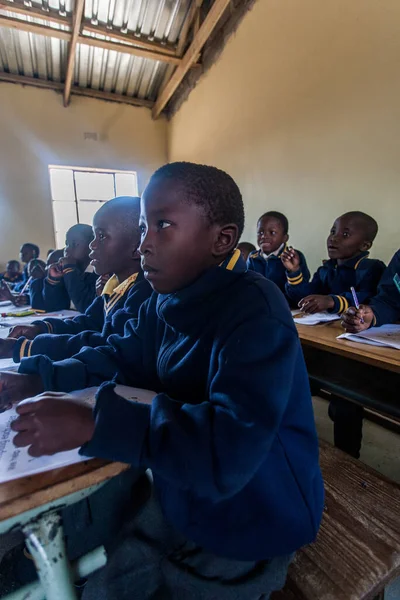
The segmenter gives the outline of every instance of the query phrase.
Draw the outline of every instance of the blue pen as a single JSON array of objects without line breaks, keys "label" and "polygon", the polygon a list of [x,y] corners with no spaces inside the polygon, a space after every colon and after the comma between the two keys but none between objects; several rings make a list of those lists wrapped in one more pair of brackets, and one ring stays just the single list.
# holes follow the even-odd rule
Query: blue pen
[{"label": "blue pen", "polygon": [[[354,287],[351,287],[350,289],[353,297],[354,303],[355,306],[358,311],[360,307],[357,295]],[[364,323],[364,321],[362,317],[361,317],[360,321],[363,325]]]}]

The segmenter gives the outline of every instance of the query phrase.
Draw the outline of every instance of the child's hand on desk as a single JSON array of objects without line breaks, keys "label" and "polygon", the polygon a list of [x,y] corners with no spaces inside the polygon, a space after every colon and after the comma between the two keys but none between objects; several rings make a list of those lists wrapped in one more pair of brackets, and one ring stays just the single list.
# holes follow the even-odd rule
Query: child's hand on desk
[{"label": "child's hand on desk", "polygon": [[365,330],[372,326],[374,321],[374,314],[372,310],[369,306],[365,305],[360,305],[359,310],[354,307],[350,307],[342,316],[342,327],[349,333],[357,333],[363,330]]},{"label": "child's hand on desk", "polygon": [[281,260],[287,271],[291,272],[295,272],[299,270],[300,266],[300,258],[298,254],[294,249],[290,247],[285,251],[281,255]]},{"label": "child's hand on desk", "polygon": [[17,339],[8,338],[6,339],[0,339],[0,358],[11,358],[13,355],[13,351],[16,340]]},{"label": "child's hand on desk", "polygon": [[40,334],[41,332],[40,328],[36,325],[18,325],[20,326],[15,326],[10,329],[8,336],[8,338],[12,338],[17,339],[20,337],[24,337],[32,341],[36,336]]},{"label": "child's hand on desk", "polygon": [[328,295],[311,295],[304,298],[299,302],[299,306],[302,311],[309,314],[326,311],[332,309],[334,306],[334,301],[332,297]]},{"label": "child's hand on desk", "polygon": [[13,441],[17,447],[29,446],[28,453],[32,456],[50,455],[80,447],[91,439],[93,435],[95,424],[91,408],[86,404],[65,393],[55,392],[44,392],[34,399],[19,404],[15,410],[20,416],[12,423],[11,428],[18,432]]},{"label": "child's hand on desk", "polygon": [[35,396],[43,391],[43,384],[39,375],[28,375],[4,371],[0,371],[0,412],[3,412],[11,407],[13,403],[20,401],[31,396]]}]

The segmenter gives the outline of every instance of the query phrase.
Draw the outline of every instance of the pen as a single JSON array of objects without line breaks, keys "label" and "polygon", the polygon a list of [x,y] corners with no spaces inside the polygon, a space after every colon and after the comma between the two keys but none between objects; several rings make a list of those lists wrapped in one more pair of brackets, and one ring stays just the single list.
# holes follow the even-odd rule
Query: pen
[{"label": "pen", "polygon": [[22,296],[25,292],[26,290],[29,286],[32,280],[32,275],[27,281],[19,294],[19,296]]},{"label": "pen", "polygon": [[[354,287],[351,287],[350,289],[353,297],[354,303],[355,306],[358,311],[360,307],[357,295]],[[364,321],[363,318],[361,317],[360,321],[363,325]]]}]

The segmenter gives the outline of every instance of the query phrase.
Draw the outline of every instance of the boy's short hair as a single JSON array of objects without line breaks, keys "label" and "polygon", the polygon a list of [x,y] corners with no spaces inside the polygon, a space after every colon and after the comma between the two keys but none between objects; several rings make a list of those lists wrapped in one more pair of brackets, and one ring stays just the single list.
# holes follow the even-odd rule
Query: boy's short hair
[{"label": "boy's short hair", "polygon": [[269,218],[267,217],[273,218],[279,221],[284,231],[284,234],[287,235],[288,233],[289,225],[287,217],[282,213],[277,211],[268,211],[259,217],[258,222],[259,222],[264,218]]},{"label": "boy's short hair", "polygon": [[351,211],[342,215],[342,217],[349,217],[358,220],[361,226],[365,233],[366,241],[373,242],[378,232],[378,223],[374,218],[367,214],[361,211]]},{"label": "boy's short hair", "polygon": [[19,272],[20,268],[20,264],[19,261],[15,260],[11,260],[7,262],[7,268],[13,266],[11,265],[16,265],[16,266]]},{"label": "boy's short hair", "polygon": [[238,249],[242,249],[248,252],[249,254],[257,250],[255,246],[251,243],[244,241],[239,243],[238,243],[237,247]]},{"label": "boy's short hair", "polygon": [[91,226],[87,224],[83,224],[79,223],[75,225],[74,225],[67,231],[67,235],[71,233],[75,233],[82,237],[89,244],[93,239],[93,231]]},{"label": "boy's short hair", "polygon": [[232,177],[225,172],[215,167],[187,162],[174,162],[163,166],[156,171],[151,178],[150,182],[159,179],[170,179],[182,184],[185,188],[186,201],[194,203],[202,208],[209,223],[221,225],[232,223],[237,224],[239,237],[242,233],[244,228],[244,206],[240,190]]},{"label": "boy's short hair", "polygon": [[40,253],[40,248],[36,245],[32,243],[25,243],[24,242],[23,247],[27,247],[30,248],[35,255],[36,258],[39,257]]}]

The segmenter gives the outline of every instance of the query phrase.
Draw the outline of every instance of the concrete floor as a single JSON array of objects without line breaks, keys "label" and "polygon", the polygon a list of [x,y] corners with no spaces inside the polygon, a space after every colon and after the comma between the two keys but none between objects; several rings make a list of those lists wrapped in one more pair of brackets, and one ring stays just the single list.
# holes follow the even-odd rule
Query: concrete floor
[{"label": "concrete floor", "polygon": [[[361,460],[386,476],[400,483],[400,436],[368,421],[364,421],[363,436],[363,444],[361,454]],[[314,396],[313,401],[317,428],[319,437],[333,444],[333,434],[332,423],[327,415],[328,401]],[[21,540],[20,534],[15,534],[8,536],[0,536],[0,560],[6,551]],[[400,600],[400,579],[392,583],[387,589],[385,593],[385,600]]]}]

